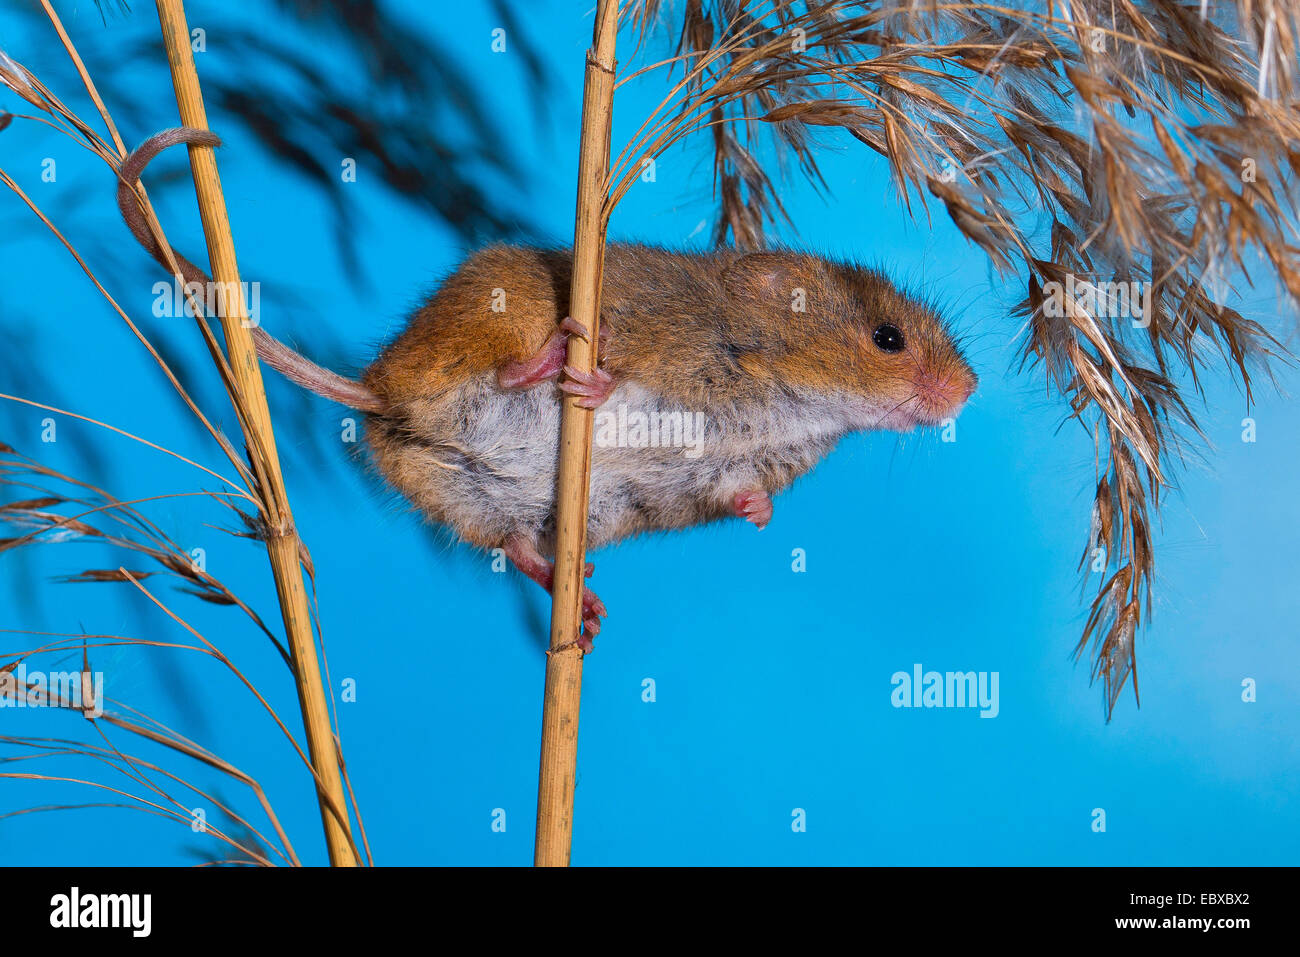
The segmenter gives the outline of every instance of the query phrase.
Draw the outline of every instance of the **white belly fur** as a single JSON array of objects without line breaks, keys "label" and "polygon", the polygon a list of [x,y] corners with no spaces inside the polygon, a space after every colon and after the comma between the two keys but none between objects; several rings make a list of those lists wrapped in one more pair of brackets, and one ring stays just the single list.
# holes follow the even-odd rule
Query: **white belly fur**
[{"label": "white belly fur", "polygon": [[[776,492],[810,468],[863,416],[863,410],[826,397],[796,397],[755,408],[688,409],[667,403],[656,393],[636,383],[621,383],[598,412],[593,445],[588,544],[592,549],[643,530],[682,527],[730,514],[734,493],[757,489]],[[549,384],[519,392],[500,392],[493,376],[483,376],[451,395],[408,406],[408,432],[416,441],[402,443],[399,450],[376,446],[378,464],[400,491],[431,516],[474,540],[503,542],[508,535],[522,531],[535,537],[550,552],[561,404],[555,387]],[[616,429],[616,423],[659,422],[667,414],[673,426],[663,437],[683,444],[653,448],[635,428]],[[678,413],[682,424],[703,424],[703,436],[675,427]]]}]

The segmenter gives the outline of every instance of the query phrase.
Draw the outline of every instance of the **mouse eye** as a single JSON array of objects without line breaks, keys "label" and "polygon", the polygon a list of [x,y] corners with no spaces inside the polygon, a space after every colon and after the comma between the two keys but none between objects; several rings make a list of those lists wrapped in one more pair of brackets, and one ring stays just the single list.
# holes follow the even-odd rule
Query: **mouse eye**
[{"label": "mouse eye", "polygon": [[896,326],[887,323],[879,326],[873,334],[873,341],[878,348],[884,352],[893,353],[901,351],[904,347],[904,340],[902,332]]}]

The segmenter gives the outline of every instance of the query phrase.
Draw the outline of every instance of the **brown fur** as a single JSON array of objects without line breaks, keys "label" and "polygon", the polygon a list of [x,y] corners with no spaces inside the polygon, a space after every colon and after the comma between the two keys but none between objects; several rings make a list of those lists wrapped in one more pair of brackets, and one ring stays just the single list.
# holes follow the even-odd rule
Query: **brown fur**
[{"label": "brown fur", "polygon": [[[782,387],[843,392],[904,402],[916,391],[917,376],[932,378],[938,397],[965,398],[976,380],[933,311],[897,290],[883,275],[801,253],[676,253],[649,246],[611,244],[606,253],[602,292],[602,328],[612,335],[600,362],[616,379],[645,382],[670,399],[697,409],[711,404],[760,402]],[[363,373],[363,383],[392,406],[457,387],[471,377],[535,353],[567,313],[571,260],[570,252],[498,245],[473,254],[413,316],[409,327]],[[884,320],[901,328],[909,347],[897,355],[883,353],[871,343],[872,332]],[[804,290],[804,312],[791,309],[797,289]],[[493,312],[494,291],[504,294],[504,311]]]},{"label": "brown fur", "polygon": [[[684,254],[641,245],[611,244],[607,250],[603,276],[601,365],[617,382],[649,390],[660,408],[703,411],[714,428],[710,456],[692,464],[676,450],[594,449],[590,539],[593,547],[647,530],[681,528],[734,514],[733,494],[750,489],[776,495],[815,464],[844,432],[859,428],[907,428],[955,414],[977,381],[936,315],[877,273],[795,252]],[[502,408],[492,371],[538,352],[567,313],[571,260],[569,251],[495,245],[472,255],[415,314],[410,324],[362,374],[366,388],[382,398],[388,412],[372,419],[366,433],[376,465],[389,481],[428,516],[479,546],[495,547],[516,533],[548,551],[553,525],[550,478],[535,471],[553,466],[553,460],[515,454],[519,442],[551,443],[558,396],[550,385]],[[885,353],[872,340],[884,321],[901,329],[906,345],[899,353]],[[606,509],[601,490],[614,496]]]}]

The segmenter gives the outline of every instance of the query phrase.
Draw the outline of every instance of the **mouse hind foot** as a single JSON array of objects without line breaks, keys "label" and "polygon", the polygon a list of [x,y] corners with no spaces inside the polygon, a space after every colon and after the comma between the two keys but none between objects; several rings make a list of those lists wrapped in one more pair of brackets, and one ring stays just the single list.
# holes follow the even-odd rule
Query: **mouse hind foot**
[{"label": "mouse hind foot", "polygon": [[[543,556],[532,539],[520,532],[508,537],[504,546],[505,555],[519,570],[549,593],[553,584],[554,564]],[[587,654],[593,650],[592,640],[600,631],[602,618],[608,615],[606,607],[596,594],[584,586],[582,614],[582,632],[577,639],[578,644]],[[584,568],[584,577],[591,577],[594,572],[594,564],[588,561]]]},{"label": "mouse hind foot", "polygon": [[557,329],[534,355],[522,360],[506,362],[497,368],[497,384],[503,390],[524,390],[556,378],[564,368],[566,356],[567,334]]},{"label": "mouse hind foot", "polygon": [[[583,324],[567,316],[536,353],[524,359],[507,362],[498,367],[496,376],[499,389],[511,391],[530,389],[545,382],[556,380],[563,371],[570,380],[560,385],[561,389],[580,396],[579,404],[591,408],[603,401],[612,390],[613,379],[602,370],[596,369],[594,375],[581,374],[567,366],[567,344],[570,334],[585,340],[590,340],[590,330]],[[609,331],[602,327],[599,337],[598,352],[607,347]]]},{"label": "mouse hind foot", "polygon": [[773,514],[773,505],[770,497],[766,491],[760,490],[753,490],[736,493],[733,497],[733,511],[736,516],[744,518],[761,530],[770,522]]}]

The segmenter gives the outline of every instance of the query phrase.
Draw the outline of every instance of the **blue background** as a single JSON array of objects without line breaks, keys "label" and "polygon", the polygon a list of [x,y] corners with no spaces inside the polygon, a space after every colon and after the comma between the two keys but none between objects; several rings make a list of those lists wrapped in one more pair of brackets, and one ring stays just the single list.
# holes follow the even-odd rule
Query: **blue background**
[{"label": "blue background", "polygon": [[[1086,532],[1094,465],[1091,441],[1035,372],[1016,374],[1020,328],[1008,309],[1020,298],[934,209],[931,223],[911,224],[890,190],[883,161],[862,147],[826,140],[827,198],[793,177],[781,189],[797,229],[780,236],[826,253],[872,261],[948,306],[982,382],[949,445],[936,434],[854,436],[775,504],[775,520],[761,533],[742,521],[634,541],[595,554],[595,586],[611,613],[585,668],[573,859],[576,864],[1295,864],[1300,846],[1297,614],[1297,407],[1264,383],[1253,411],[1259,441],[1241,442],[1245,397],[1216,367],[1207,384],[1204,455],[1177,476],[1158,530],[1156,615],[1139,639],[1140,711],[1127,688],[1109,725],[1086,665],[1070,659],[1085,613],[1076,566]],[[379,863],[529,864],[531,857],[548,599],[537,587],[427,526],[364,471],[357,448],[339,440],[344,409],[313,397],[306,418],[279,429],[293,509],[314,558],[332,685],[355,678],[358,701],[340,705],[345,755]],[[307,349],[327,330],[357,370],[466,251],[456,237],[363,175],[350,189],[369,289],[349,284],[334,246],[329,205],[213,113],[209,122],[229,140],[219,159],[244,276],[262,281],[262,324]],[[102,419],[229,473],[216,449],[196,435],[155,366],[51,237],[6,193],[0,213],[0,281],[12,349],[43,376],[0,388]],[[492,107],[493,120],[525,163],[524,175],[496,187],[553,241],[571,239],[582,62],[591,29],[591,4],[555,2],[530,6],[529,29],[556,77],[548,116],[535,114],[514,49],[491,53],[492,14],[478,3],[400,6],[413,29],[438,32]],[[317,811],[304,769],[247,692],[218,668],[182,652],[115,648],[93,654],[112,696],[154,714],[261,780],[305,861],[324,861]],[[1,554],[5,629],[113,633],[176,641],[184,633],[126,585],[57,584],[50,576],[141,561],[78,543]],[[0,817],[0,861],[7,863],[191,863],[214,854],[215,844],[170,821],[115,808]],[[17,123],[0,137],[0,165],[67,226],[73,243],[126,246],[103,165],[37,125]],[[216,486],[203,474],[102,430],[59,416],[57,443],[41,443],[41,411],[5,404],[1,439],[53,466],[97,474],[121,499]],[[654,183],[639,183],[613,218],[611,236],[703,249],[711,226],[711,158],[699,145],[662,157]],[[207,550],[207,567],[273,621],[278,618],[262,549],[208,526],[230,524],[219,508],[181,497],[149,511],[180,542]],[[164,600],[238,661],[293,728],[298,722],[293,686],[276,655],[239,614],[162,589]],[[890,676],[919,662],[927,669],[999,672],[1001,713],[892,708]],[[100,277],[149,332],[208,376],[191,322],[150,316],[155,271],[132,252],[130,272]],[[158,29],[149,3],[103,27],[91,3],[59,4],[77,43],[102,46]],[[3,781],[0,811],[105,798],[76,785]],[[0,47],[34,70],[64,54],[48,33],[35,33],[0,13]],[[0,734],[94,736],[77,715],[0,710]],[[264,826],[251,795],[210,772],[117,735],[113,740],[217,790]],[[195,256],[203,249],[191,194],[181,186],[159,208],[174,244]],[[654,79],[621,90],[616,105],[616,152],[662,89]],[[141,789],[86,761],[44,760],[5,769],[65,774]],[[210,33],[200,72],[256,69]],[[1291,331],[1266,288],[1245,305],[1287,342]],[[122,129],[129,143],[177,121],[169,92],[145,126]],[[228,434],[238,433],[211,377],[194,387]],[[273,413],[302,401],[268,373]],[[88,119],[94,112],[76,86],[57,90]],[[146,63],[123,78],[156,85],[162,74]],[[41,183],[40,159],[57,158],[58,181]],[[17,652],[34,639],[0,635],[0,652]],[[1241,701],[1243,678],[1258,682],[1258,701]],[[807,833],[791,831],[793,809],[806,810]],[[806,551],[807,572],[791,571],[793,549]],[[1106,810],[1106,833],[1092,831],[1094,808]],[[213,5],[188,3],[195,26]],[[656,701],[642,701],[643,679],[655,680]],[[505,809],[506,832],[491,829],[496,808]],[[79,655],[43,663],[75,669]]]}]

